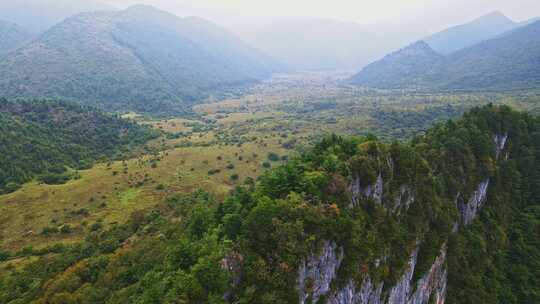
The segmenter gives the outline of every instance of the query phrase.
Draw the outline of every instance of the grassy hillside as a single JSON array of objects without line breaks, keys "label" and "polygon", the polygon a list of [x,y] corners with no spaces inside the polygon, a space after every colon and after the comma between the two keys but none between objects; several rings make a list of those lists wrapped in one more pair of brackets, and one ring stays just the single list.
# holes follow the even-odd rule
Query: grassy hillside
[{"label": "grassy hillside", "polygon": [[193,18],[182,19],[146,6],[135,6],[124,11],[82,14],[68,19],[45,33],[35,41],[0,61],[0,72],[4,75],[0,81],[0,91],[6,97],[51,97],[76,100],[99,105],[111,109],[170,114],[186,112],[190,103],[202,99],[216,91],[251,83],[263,78],[271,73],[272,67],[268,60],[219,27],[201,19]]},{"label": "grassy hillside", "polygon": [[[540,56],[540,21],[511,31],[499,37],[485,41],[473,46],[434,60],[431,53],[426,51],[414,57],[404,56],[410,51],[410,47],[396,53],[402,56],[392,54],[379,61],[372,64],[353,77],[350,82],[360,85],[388,89],[417,89],[431,91],[496,91],[536,89],[540,88]],[[402,71],[401,66],[411,67],[406,72]],[[430,64],[421,64],[426,61]]]},{"label": "grassy hillside", "polygon": [[[409,143],[384,144],[372,137],[358,138],[328,137],[283,165],[264,174],[256,185],[249,183],[239,188],[221,203],[200,190],[188,195],[171,192],[154,209],[134,213],[128,223],[113,225],[108,229],[99,223],[83,228],[87,234],[85,241],[74,244],[61,244],[40,249],[28,248],[15,252],[2,252],[2,258],[7,261],[0,265],[0,301],[7,303],[25,302],[64,303],[90,302],[225,303],[224,294],[232,303],[294,303],[298,301],[296,279],[300,261],[321,248],[322,240],[333,240],[345,250],[344,260],[332,289],[339,288],[350,278],[357,281],[368,275],[375,281],[390,286],[400,277],[414,247],[421,240],[416,278],[426,272],[443,244],[448,245],[448,303],[523,303],[538,300],[538,274],[534,247],[538,240],[534,231],[538,221],[537,209],[540,192],[536,185],[540,176],[538,161],[540,121],[536,118],[501,107],[488,106],[466,114],[463,119],[439,125]],[[461,221],[455,199],[459,194],[471,195],[478,182],[491,178],[485,209],[470,227],[460,227],[458,233],[452,233],[453,224]],[[377,172],[384,180],[384,194],[380,203],[371,198],[362,198],[352,207],[348,184],[357,175],[365,186],[377,179]],[[402,185],[410,186],[415,198],[409,207],[394,206]],[[509,134],[503,156],[499,158],[493,138],[495,134]],[[63,226],[56,231],[46,231],[53,235],[74,233]],[[137,193],[127,193],[124,198],[128,203]],[[507,226],[507,218],[522,219]],[[469,289],[464,298],[459,292]],[[471,242],[471,246],[463,246],[463,242]],[[480,283],[477,278],[488,278]]]},{"label": "grassy hillside", "polygon": [[0,161],[0,193],[4,193],[14,191],[23,183],[36,177],[43,182],[53,184],[62,183],[71,178],[74,174],[67,169],[82,169],[90,167],[94,161],[104,158],[110,158],[119,157],[122,153],[155,137],[155,133],[147,129],[130,122],[99,112],[93,109],[69,103],[45,100],[11,101],[0,99],[0,152],[3,156]]}]

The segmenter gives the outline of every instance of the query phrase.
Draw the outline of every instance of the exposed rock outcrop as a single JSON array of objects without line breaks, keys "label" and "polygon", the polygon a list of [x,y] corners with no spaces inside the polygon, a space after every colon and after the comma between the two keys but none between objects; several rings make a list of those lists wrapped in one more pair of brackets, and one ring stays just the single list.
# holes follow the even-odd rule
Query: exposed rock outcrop
[{"label": "exposed rock outcrop", "polygon": [[[371,278],[366,277],[359,288],[358,288],[353,280],[350,280],[346,286],[328,295],[327,304],[427,304],[432,298],[438,304],[444,304],[446,292],[447,278],[447,272],[445,268],[446,254],[446,246],[444,245],[439,255],[427,273],[417,282],[413,282],[413,277],[417,263],[418,249],[415,249],[410,256],[407,268],[397,284],[387,293],[383,293],[383,283],[376,284],[372,282]],[[304,289],[300,289],[301,298],[299,303],[305,303],[306,299],[311,295],[314,303],[323,295],[331,290],[327,289],[326,293],[316,292],[314,288],[311,293]],[[327,280],[332,276],[319,276],[318,280],[315,275],[311,277],[316,279],[313,282],[313,286],[329,286],[331,282]],[[315,261],[326,260],[326,257],[333,257],[337,256],[326,251],[331,249],[332,246],[328,246],[319,258],[313,258]],[[299,280],[306,277],[301,270],[299,273]],[[335,274],[336,269],[332,269],[331,273]],[[327,264],[335,264],[336,260],[332,263],[324,263]],[[299,288],[303,287],[299,283]],[[320,291],[324,289],[317,289]]]},{"label": "exposed rock outcrop", "polygon": [[376,286],[372,283],[370,278],[368,276],[363,282],[359,290],[358,291],[355,284],[351,279],[346,286],[335,293],[328,299],[328,304],[354,304],[358,303],[373,304],[380,304],[381,303],[383,285],[382,283]]},{"label": "exposed rock outcrop", "polygon": [[457,204],[461,217],[462,221],[465,226],[470,224],[476,217],[480,209],[487,198],[487,191],[490,183],[490,179],[486,179],[478,185],[477,190],[476,189],[467,203],[464,202],[462,196],[458,196]]},{"label": "exposed rock outcrop", "polygon": [[412,188],[410,186],[402,185],[399,190],[399,193],[395,200],[394,205],[392,209],[393,212],[400,212],[402,209],[406,211],[413,202],[414,204],[415,198],[414,193]]},{"label": "exposed rock outcrop", "polygon": [[496,148],[496,158],[499,159],[501,153],[504,149],[508,138],[508,134],[507,133],[505,134],[497,134],[494,136],[494,140]]},{"label": "exposed rock outcrop", "polygon": [[383,189],[384,181],[381,173],[379,173],[375,183],[370,185],[362,186],[362,182],[359,177],[355,177],[352,182],[349,188],[352,196],[352,200],[351,205],[354,206],[358,205],[361,199],[371,199],[376,202],[380,204],[382,203],[383,193]]},{"label": "exposed rock outcrop", "polygon": [[324,241],[321,255],[312,255],[300,265],[298,272],[297,286],[299,291],[299,304],[305,304],[310,297],[313,303],[316,303],[321,295],[327,294],[330,290],[330,285],[337,275],[337,272],[342,261],[344,253],[342,248],[337,246],[334,242]]},{"label": "exposed rock outcrop", "polygon": [[[232,278],[231,287],[233,289],[237,287],[240,283],[242,278],[241,274],[244,260],[243,256],[237,252],[233,252],[223,257],[221,264],[221,268],[231,273]],[[231,292],[229,291],[224,294],[223,298],[226,300],[229,300],[231,296]]]}]

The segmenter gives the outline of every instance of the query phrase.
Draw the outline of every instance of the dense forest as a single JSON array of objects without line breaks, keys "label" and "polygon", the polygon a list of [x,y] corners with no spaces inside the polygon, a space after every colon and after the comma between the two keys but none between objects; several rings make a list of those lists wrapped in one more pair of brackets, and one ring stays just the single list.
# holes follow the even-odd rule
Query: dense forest
[{"label": "dense forest", "polygon": [[91,108],[72,103],[50,100],[14,100],[0,99],[0,173],[0,194],[16,190],[23,183],[37,177],[42,181],[48,183],[62,183],[69,179],[73,174],[72,170],[89,168],[95,161],[107,158],[116,158],[133,148],[144,143],[158,135],[156,132],[115,116],[103,113]]},{"label": "dense forest", "polygon": [[[118,224],[109,229],[98,224],[88,227],[87,239],[77,244],[60,244],[43,248],[28,247],[18,252],[0,252],[0,260],[11,260],[34,255],[36,259],[22,267],[9,267],[0,272],[0,303],[226,303],[298,303],[300,293],[307,294],[305,303],[325,303],[349,282],[359,284],[368,278],[375,284],[381,284],[383,299],[400,279],[413,252],[418,252],[418,260],[413,279],[417,280],[427,273],[442,248],[448,248],[448,257],[445,264],[448,271],[447,303],[536,303],[540,301],[540,268],[538,264],[540,182],[540,119],[502,107],[487,106],[474,109],[459,120],[442,123],[407,143],[382,143],[372,136],[359,138],[327,137],[311,148],[298,154],[283,165],[270,170],[255,182],[248,180],[221,203],[204,191],[169,196],[156,208],[134,213],[126,224]],[[341,248],[344,257],[327,293],[317,295],[316,280],[307,279],[299,291],[298,276],[300,266],[309,256],[318,254],[329,241]],[[477,185],[490,184],[478,216],[469,212],[471,202],[463,201],[478,194]]]}]

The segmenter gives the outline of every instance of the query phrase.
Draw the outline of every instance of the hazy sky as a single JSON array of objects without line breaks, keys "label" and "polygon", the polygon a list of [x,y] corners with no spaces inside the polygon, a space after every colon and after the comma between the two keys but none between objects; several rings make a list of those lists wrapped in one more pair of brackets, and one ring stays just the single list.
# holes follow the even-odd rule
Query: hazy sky
[{"label": "hazy sky", "polygon": [[369,24],[392,21],[399,23],[423,20],[430,31],[435,31],[451,25],[462,23],[489,12],[499,10],[511,18],[518,21],[523,20],[540,15],[540,0],[102,0],[111,4],[121,7],[136,3],[146,3],[170,10],[175,10],[181,14],[182,10],[188,10],[187,7],[203,9],[235,15],[280,16],[313,16],[354,21]]}]

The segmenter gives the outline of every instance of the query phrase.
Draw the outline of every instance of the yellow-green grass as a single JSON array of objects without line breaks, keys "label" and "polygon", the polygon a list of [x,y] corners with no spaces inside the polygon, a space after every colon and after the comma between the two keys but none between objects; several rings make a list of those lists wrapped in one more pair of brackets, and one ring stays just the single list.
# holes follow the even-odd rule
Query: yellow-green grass
[{"label": "yellow-green grass", "polygon": [[[109,164],[99,164],[88,170],[80,171],[81,178],[62,185],[47,185],[34,182],[26,184],[20,190],[0,197],[0,249],[14,251],[30,245],[40,248],[59,242],[69,242],[81,239],[93,223],[100,222],[106,227],[112,224],[125,222],[133,212],[154,206],[172,193],[188,193],[200,188],[212,193],[220,200],[238,183],[240,183],[247,177],[257,178],[265,169],[261,166],[269,152],[284,154],[276,138],[268,138],[263,144],[251,142],[238,146],[215,145],[208,147],[196,147],[176,148],[163,151],[157,156],[145,156],[123,162],[119,161]],[[55,233],[47,235],[41,234],[45,227],[59,227],[65,224],[71,225],[73,231],[67,234]],[[232,174],[238,174],[239,180],[234,182],[231,178]],[[209,171],[219,168],[220,172],[209,175]],[[228,164],[233,164],[235,169],[227,169]],[[154,161],[158,166],[151,166]]]},{"label": "yellow-green grass", "polygon": [[188,125],[197,121],[193,120],[178,118],[174,118],[172,119],[158,120],[148,121],[144,121],[141,123],[151,126],[156,129],[162,130],[166,132],[172,133],[183,132],[188,132],[192,130]]}]

